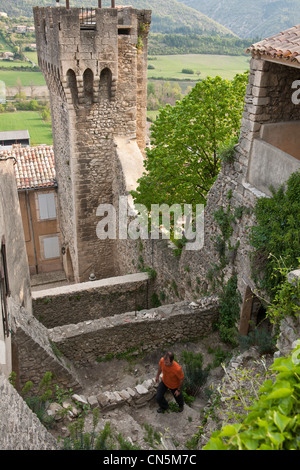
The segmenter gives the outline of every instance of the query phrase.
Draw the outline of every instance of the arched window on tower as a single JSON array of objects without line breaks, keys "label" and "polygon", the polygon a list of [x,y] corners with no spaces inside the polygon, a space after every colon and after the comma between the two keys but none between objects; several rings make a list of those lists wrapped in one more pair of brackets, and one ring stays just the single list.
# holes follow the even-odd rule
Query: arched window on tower
[{"label": "arched window on tower", "polygon": [[102,70],[100,77],[99,89],[99,93],[100,101],[105,100],[110,100],[111,98],[111,94],[112,74],[110,70],[111,69],[106,68]]},{"label": "arched window on tower", "polygon": [[75,72],[71,69],[69,69],[67,73],[67,85],[70,89],[72,97],[73,104],[74,106],[78,104],[78,91],[76,77]]},{"label": "arched window on tower", "polygon": [[93,94],[94,77],[93,73],[91,69],[86,69],[83,75],[84,95],[86,104],[91,104],[93,101]]}]

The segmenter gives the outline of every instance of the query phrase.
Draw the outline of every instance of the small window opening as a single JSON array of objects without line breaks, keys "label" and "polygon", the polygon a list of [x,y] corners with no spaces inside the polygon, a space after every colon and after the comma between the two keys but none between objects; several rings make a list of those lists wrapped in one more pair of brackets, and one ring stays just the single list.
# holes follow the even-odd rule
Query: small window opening
[{"label": "small window opening", "polygon": [[96,28],[96,22],[95,9],[91,8],[81,8],[80,19],[80,29],[83,30],[95,30]]},{"label": "small window opening", "polygon": [[84,91],[85,97],[85,101],[87,104],[91,104],[93,101],[93,94],[94,78],[93,73],[91,69],[86,69],[83,75]]},{"label": "small window opening", "polygon": [[69,69],[67,73],[67,85],[70,89],[73,103],[74,105],[78,104],[78,93],[76,77],[75,72],[71,69]]},{"label": "small window opening", "polygon": [[100,75],[99,93],[100,99],[101,100],[110,100],[111,98],[111,91],[112,75],[111,71],[107,68],[103,69]]},{"label": "small window opening", "polygon": [[130,35],[130,28],[122,27],[121,29],[119,26],[118,31],[118,35]]}]

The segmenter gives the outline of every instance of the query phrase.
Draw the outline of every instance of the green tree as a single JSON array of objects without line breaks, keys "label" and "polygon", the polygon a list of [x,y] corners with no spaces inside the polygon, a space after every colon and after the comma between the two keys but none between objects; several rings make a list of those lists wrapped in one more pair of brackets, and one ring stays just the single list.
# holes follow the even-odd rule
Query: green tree
[{"label": "green tree", "polygon": [[219,153],[225,142],[230,142],[233,138],[237,139],[243,108],[244,98],[248,74],[238,74],[231,82],[220,77],[212,78],[208,77],[195,85],[191,92],[174,106],[168,105],[162,108],[152,128],[151,140],[152,148],[147,150],[147,157],[145,161],[145,172],[139,180],[137,190],[132,193],[136,202],[146,205],[150,211],[151,204],[160,204],[165,203],[171,205],[175,203],[182,204],[186,203],[193,204],[205,203],[206,195],[216,178],[220,168],[220,160]]}]

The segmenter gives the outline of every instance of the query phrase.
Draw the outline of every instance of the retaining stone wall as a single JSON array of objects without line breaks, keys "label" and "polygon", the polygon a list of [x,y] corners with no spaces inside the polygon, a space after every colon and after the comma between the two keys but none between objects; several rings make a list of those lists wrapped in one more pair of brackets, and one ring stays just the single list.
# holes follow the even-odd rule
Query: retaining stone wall
[{"label": "retaining stone wall", "polygon": [[218,313],[218,297],[207,297],[191,304],[186,301],[175,304],[162,306],[157,308],[138,312],[129,312],[111,317],[53,328],[49,330],[49,337],[66,358],[73,362],[75,366],[80,367],[87,366],[111,353],[115,354],[135,351],[140,352],[150,351],[168,344],[172,344],[182,340],[200,338],[212,331],[212,325]]},{"label": "retaining stone wall", "polygon": [[148,308],[148,289],[150,289],[148,273],[138,273],[136,274],[120,277],[110,278],[105,280],[93,281],[68,286],[64,286],[46,290],[33,292],[33,309],[34,315],[41,323],[50,328],[67,324],[75,324],[80,322],[102,318],[134,310],[140,310],[143,308]]},{"label": "retaining stone wall", "polygon": [[13,370],[17,375],[16,387],[18,391],[22,390],[26,382],[30,381],[34,384],[30,393],[35,394],[45,373],[50,372],[54,375],[56,383],[63,388],[67,389],[71,388],[75,391],[80,391],[81,387],[71,363],[66,362],[63,357],[58,357],[54,352],[53,347],[49,339],[47,330],[34,316],[27,313],[24,308],[20,307],[16,304],[12,304],[11,310],[11,314],[13,318],[12,334],[13,356]]},{"label": "retaining stone wall", "polygon": [[1,415],[0,424],[0,450],[58,450],[58,446],[54,437],[47,431],[38,418],[29,408],[25,402],[10,383],[4,375],[0,374],[0,411]]}]

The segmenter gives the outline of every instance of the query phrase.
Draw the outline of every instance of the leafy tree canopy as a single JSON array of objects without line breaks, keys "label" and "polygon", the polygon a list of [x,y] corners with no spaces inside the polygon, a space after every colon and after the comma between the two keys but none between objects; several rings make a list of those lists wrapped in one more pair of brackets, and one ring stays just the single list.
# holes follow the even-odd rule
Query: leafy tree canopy
[{"label": "leafy tree canopy", "polygon": [[208,77],[197,84],[187,96],[173,106],[167,105],[161,109],[159,114],[151,129],[151,140],[152,148],[147,150],[147,157],[145,161],[145,172],[139,180],[137,190],[132,193],[136,203],[144,204],[150,210],[152,204],[205,204],[206,195],[217,177],[220,167],[220,152],[234,140],[237,141],[243,108],[245,91],[249,73],[237,74],[234,79],[230,81],[218,77],[212,78]]}]

